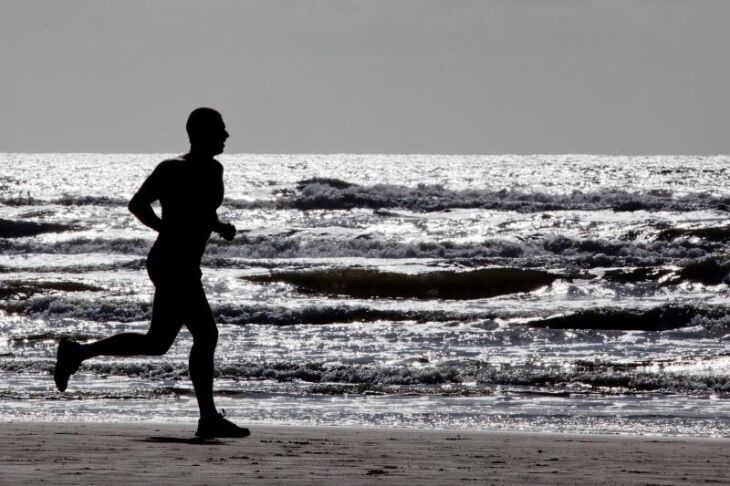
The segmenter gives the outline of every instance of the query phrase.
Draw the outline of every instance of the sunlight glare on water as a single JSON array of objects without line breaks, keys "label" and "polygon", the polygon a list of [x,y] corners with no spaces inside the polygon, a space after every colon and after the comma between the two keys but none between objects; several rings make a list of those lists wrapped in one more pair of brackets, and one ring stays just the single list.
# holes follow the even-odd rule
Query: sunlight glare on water
[{"label": "sunlight glare on water", "polygon": [[[216,388],[220,405],[247,423],[364,425],[461,429],[502,429],[730,437],[727,284],[730,271],[726,248],[730,191],[727,157],[652,156],[648,157],[562,156],[307,155],[224,155],[226,196],[218,215],[238,227],[237,239],[230,243],[213,236],[203,261],[203,281],[220,330]],[[118,332],[146,332],[153,289],[145,270],[145,258],[155,236],[126,210],[129,198],[164,155],[40,154],[0,154],[0,281],[0,420],[194,421],[198,412],[186,368],[192,338],[185,330],[165,357],[100,358],[86,362],[63,396],[55,390],[51,377],[58,338],[92,341]],[[507,288],[508,275],[518,280],[514,289]]]}]

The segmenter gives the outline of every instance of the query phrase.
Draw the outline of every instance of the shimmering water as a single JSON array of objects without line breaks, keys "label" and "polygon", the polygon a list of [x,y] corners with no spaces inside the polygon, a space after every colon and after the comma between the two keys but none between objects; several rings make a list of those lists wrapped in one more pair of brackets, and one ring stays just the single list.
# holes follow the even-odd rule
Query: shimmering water
[{"label": "shimmering water", "polygon": [[[712,157],[268,155],[220,156],[225,167],[226,199],[218,214],[240,229],[233,243],[212,237],[204,262],[204,283],[220,328],[216,388],[218,404],[241,423],[326,424],[730,436],[730,315],[728,311],[729,157]],[[193,421],[198,413],[186,369],[191,339],[186,330],[163,358],[101,358],[86,362],[64,395],[55,391],[51,376],[57,339],[65,335],[84,341],[123,331],[146,331],[152,291],[143,262],[155,235],[127,213],[127,200],[164,155],[0,154],[0,420],[54,420]]]}]

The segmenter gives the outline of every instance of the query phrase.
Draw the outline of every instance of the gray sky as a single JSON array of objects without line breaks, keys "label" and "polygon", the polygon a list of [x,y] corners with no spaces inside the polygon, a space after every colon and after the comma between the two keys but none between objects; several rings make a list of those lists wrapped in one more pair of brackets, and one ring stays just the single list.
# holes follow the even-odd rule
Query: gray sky
[{"label": "gray sky", "polygon": [[234,153],[478,153],[730,154],[730,2],[726,0],[444,0],[320,1],[66,0],[0,0],[0,151],[45,152],[182,152],[188,147],[183,125],[190,109],[205,104],[221,110],[232,135],[226,151]]}]

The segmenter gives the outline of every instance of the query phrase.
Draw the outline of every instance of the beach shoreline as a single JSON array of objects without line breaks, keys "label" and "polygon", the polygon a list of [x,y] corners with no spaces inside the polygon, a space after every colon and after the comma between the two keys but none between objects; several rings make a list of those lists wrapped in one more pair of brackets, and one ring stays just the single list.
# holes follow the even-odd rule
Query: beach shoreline
[{"label": "beach shoreline", "polygon": [[588,435],[517,432],[485,432],[339,427],[253,426],[249,438],[200,441],[194,437],[195,424],[150,423],[32,422],[0,422],[0,432],[5,439],[0,447],[0,484],[251,484],[419,484],[671,484],[722,483],[726,480],[726,467],[730,460],[730,439]]}]

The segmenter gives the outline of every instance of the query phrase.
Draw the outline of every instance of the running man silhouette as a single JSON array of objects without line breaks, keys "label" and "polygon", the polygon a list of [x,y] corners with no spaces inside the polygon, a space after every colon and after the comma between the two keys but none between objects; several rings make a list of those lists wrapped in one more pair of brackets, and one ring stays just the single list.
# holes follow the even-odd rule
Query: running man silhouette
[{"label": "running man silhouette", "polygon": [[[155,287],[150,327],[147,333],[123,333],[83,345],[63,337],[59,343],[54,378],[57,388],[64,392],[70,377],[85,360],[98,356],[164,355],[171,346],[184,323],[194,337],[189,362],[189,369],[200,411],[200,418],[196,436],[203,438],[224,437],[246,437],[250,431],[227,420],[216,409],[213,396],[214,353],[217,343],[218,331],[201,282],[200,262],[212,231],[231,241],[237,232],[233,225],[219,221],[216,211],[223,199],[222,165],[212,157],[223,152],[225,141],[229,136],[221,115],[211,108],[197,108],[190,114],[186,126],[191,146],[189,153],[160,163],[129,202],[129,210],[145,225],[159,233],[147,259],[147,271]],[[160,200],[162,214],[159,218],[150,204]]]}]

